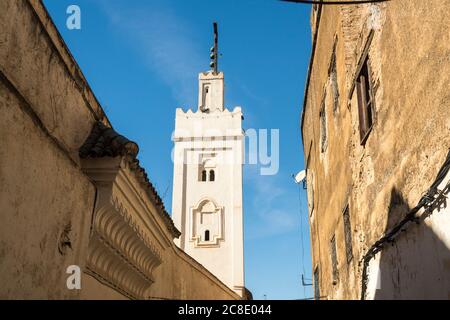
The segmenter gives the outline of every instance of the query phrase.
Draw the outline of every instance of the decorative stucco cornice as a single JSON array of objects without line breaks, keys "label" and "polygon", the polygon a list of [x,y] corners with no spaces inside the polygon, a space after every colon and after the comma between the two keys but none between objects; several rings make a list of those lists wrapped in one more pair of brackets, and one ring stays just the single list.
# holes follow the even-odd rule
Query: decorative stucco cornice
[{"label": "decorative stucco cornice", "polygon": [[149,179],[145,169],[141,167],[137,155],[139,150],[138,145],[119,134],[111,128],[106,126],[100,121],[93,126],[91,133],[84,143],[80,148],[79,153],[80,158],[85,159],[94,158],[109,158],[122,157],[121,166],[125,169],[129,169],[135,176],[137,180],[152,202],[158,213],[162,218],[167,228],[173,237],[177,238],[181,235],[180,231],[176,228],[172,220],[155,188]]},{"label": "decorative stucco cornice", "polygon": [[164,221],[167,228],[173,237],[177,238],[182,234],[175,226],[172,219],[167,211],[161,198],[157,192],[155,188],[148,178],[146,171],[139,164],[139,160],[128,155],[123,163],[123,167],[130,169],[134,174],[136,178],[145,191],[152,202],[158,213]]},{"label": "decorative stucco cornice", "polygon": [[175,227],[154,187],[150,182],[144,169],[140,167],[139,162],[136,158],[138,151],[137,145],[98,121],[81,149],[79,153],[83,170],[90,178],[96,186],[98,194],[91,229],[86,271],[99,281],[113,288],[127,297],[135,299],[145,299],[149,297],[147,293],[154,281],[153,270],[163,263],[163,252],[180,233]]},{"label": "decorative stucco cornice", "polygon": [[[148,236],[139,225],[133,215],[129,213],[127,209],[125,208],[117,197],[113,197],[111,200],[111,203],[115,210],[115,211],[119,213],[122,218],[137,236],[141,240],[145,246],[145,250],[149,250],[155,255],[158,260],[162,261],[162,256],[159,250],[153,245]],[[123,247],[124,250],[126,250],[125,245],[127,244],[124,242],[117,242],[116,245],[118,247]],[[106,225],[102,228],[106,233],[107,227]],[[123,240],[126,241],[126,239]]]},{"label": "decorative stucco cornice", "polygon": [[159,251],[142,232],[135,221],[127,211],[121,204],[118,199],[112,199],[111,203],[97,210],[93,224],[93,230],[90,238],[88,255],[86,268],[88,273],[122,293],[128,297],[136,299],[145,299],[147,291],[154,281],[152,272],[164,261]]}]

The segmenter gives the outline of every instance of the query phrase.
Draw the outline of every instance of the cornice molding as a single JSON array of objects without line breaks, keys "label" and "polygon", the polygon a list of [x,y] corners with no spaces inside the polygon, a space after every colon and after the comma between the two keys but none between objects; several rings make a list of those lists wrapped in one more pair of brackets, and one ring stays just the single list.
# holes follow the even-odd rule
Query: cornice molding
[{"label": "cornice molding", "polygon": [[[170,234],[164,230],[165,223],[157,218],[158,214],[147,206],[145,196],[148,192],[135,189],[129,179],[133,177],[133,173],[128,166],[124,166],[122,157],[103,157],[105,158],[87,159],[82,160],[84,170],[97,185],[98,197],[94,214],[88,250],[86,272],[101,282],[113,288],[127,297],[134,299],[148,299],[147,292],[154,282],[153,271],[164,262],[162,251],[166,248],[158,239],[163,238],[170,242]],[[143,214],[156,219],[150,225],[143,218]],[[130,205],[137,202],[141,204],[138,210]],[[120,178],[125,176],[125,180]]]},{"label": "cornice molding", "polygon": [[150,241],[140,228],[133,218],[120,203],[118,199],[112,199],[110,204],[96,210],[93,229],[89,244],[87,263],[87,272],[102,282],[106,282],[128,297],[136,299],[146,299],[146,292],[154,282],[153,273],[154,269],[163,262],[161,253]]},{"label": "cornice molding", "polygon": [[181,233],[175,226],[172,219],[169,214],[166,210],[163,202],[153,185],[149,180],[147,174],[143,168],[139,165],[139,161],[129,156],[123,158],[120,167],[132,173],[133,173],[136,179],[142,188],[145,192],[147,196],[156,210],[157,214],[161,217],[167,229],[174,238],[178,238]]}]

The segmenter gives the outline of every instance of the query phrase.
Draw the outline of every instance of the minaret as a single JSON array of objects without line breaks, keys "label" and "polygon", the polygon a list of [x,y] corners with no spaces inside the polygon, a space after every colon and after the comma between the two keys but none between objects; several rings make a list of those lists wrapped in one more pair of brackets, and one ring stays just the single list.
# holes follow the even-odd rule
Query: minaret
[{"label": "minaret", "polygon": [[175,225],[182,233],[176,244],[200,263],[229,287],[242,296],[244,291],[243,228],[242,185],[242,173],[244,137],[242,129],[242,114],[240,106],[231,111],[224,107],[224,74],[218,71],[218,39],[217,24],[214,23],[215,45],[211,50],[211,70],[199,74],[199,87],[198,108],[196,112],[189,110],[185,112],[179,107],[176,111],[176,120],[174,138],[174,168],[172,214]]}]

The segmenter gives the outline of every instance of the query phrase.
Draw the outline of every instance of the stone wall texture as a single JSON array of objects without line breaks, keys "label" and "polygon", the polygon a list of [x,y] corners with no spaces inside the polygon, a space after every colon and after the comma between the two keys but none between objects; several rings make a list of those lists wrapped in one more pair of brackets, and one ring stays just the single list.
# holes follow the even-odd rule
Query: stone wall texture
[{"label": "stone wall texture", "polygon": [[[314,43],[301,122],[307,174],[309,199],[313,271],[317,270],[321,299],[360,299],[362,290],[363,258],[368,249],[402,219],[417,203],[433,182],[447,155],[450,145],[450,34],[448,30],[450,18],[450,3],[446,1],[397,0],[375,4],[321,6],[314,8],[312,26]],[[381,269],[382,280],[367,297],[388,299],[397,298],[450,298],[449,212],[440,210],[441,218],[427,218],[420,226],[408,227],[395,242],[378,253],[376,260],[382,260],[377,268],[372,266],[370,270]],[[360,142],[357,93],[354,84],[361,63],[367,54],[375,108],[374,124],[364,145]],[[350,214],[353,258],[347,262],[344,230],[343,213],[348,204]],[[337,85],[339,91],[337,111],[332,110],[333,93],[330,66],[335,46]],[[324,105],[326,116],[327,149],[322,153],[320,112]],[[331,240],[334,235],[336,240],[338,277],[334,280],[331,255]],[[427,267],[420,263],[420,259],[428,259]],[[369,282],[373,283],[373,275],[369,271]]]},{"label": "stone wall texture", "polygon": [[[98,187],[83,169],[79,151],[97,120],[111,126],[96,98],[40,0],[1,0],[0,5],[0,233],[0,299],[125,299],[129,297],[116,289],[113,284],[95,274],[84,272],[92,251],[93,223],[97,207]],[[237,295],[223,284],[202,266],[175,246],[169,232],[165,231],[152,241],[165,243],[161,263],[154,271],[152,283],[144,298],[151,299],[239,299]],[[70,265],[79,265],[82,272],[82,290],[68,290],[66,284],[66,268]],[[146,213],[159,227],[168,222],[158,216],[155,201],[137,184],[137,193],[149,204]],[[151,233],[146,227],[134,228],[140,234]],[[139,257],[131,257],[139,262]]]}]

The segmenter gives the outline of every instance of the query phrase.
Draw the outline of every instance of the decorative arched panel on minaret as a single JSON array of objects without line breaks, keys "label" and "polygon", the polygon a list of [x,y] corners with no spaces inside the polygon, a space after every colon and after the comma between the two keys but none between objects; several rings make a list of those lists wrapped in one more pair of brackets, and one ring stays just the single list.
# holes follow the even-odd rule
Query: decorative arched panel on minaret
[{"label": "decorative arched panel on minaret", "polygon": [[205,198],[200,201],[197,206],[191,208],[190,212],[191,212],[190,220],[191,224],[190,233],[191,235],[190,240],[194,242],[195,247],[218,247],[220,244],[220,240],[223,240],[223,227],[224,223],[223,214],[223,208],[215,204],[215,201],[209,198]]}]

